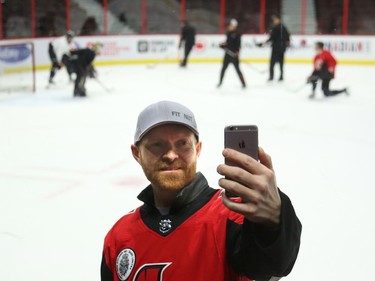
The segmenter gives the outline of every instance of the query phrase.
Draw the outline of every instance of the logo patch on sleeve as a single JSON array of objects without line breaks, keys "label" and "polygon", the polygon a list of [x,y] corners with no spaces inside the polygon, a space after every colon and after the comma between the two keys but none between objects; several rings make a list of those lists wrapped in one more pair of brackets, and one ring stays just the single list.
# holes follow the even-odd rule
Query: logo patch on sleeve
[{"label": "logo patch on sleeve", "polygon": [[126,248],[121,251],[118,255],[116,261],[116,270],[118,277],[121,281],[126,281],[129,277],[134,267],[136,258],[133,250],[129,248]]}]

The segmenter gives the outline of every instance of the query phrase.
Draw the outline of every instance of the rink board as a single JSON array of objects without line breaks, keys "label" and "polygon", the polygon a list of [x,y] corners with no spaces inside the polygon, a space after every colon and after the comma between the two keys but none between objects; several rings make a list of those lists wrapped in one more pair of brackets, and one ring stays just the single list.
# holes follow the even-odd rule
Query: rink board
[{"label": "rink board", "polygon": [[[183,55],[183,51],[178,49],[179,39],[179,35],[129,35],[125,36],[95,36],[75,37],[76,42],[81,48],[89,46],[98,42],[102,43],[103,47],[100,54],[95,61],[96,65],[142,64],[161,62],[166,63],[175,63],[179,61]],[[292,35],[291,45],[286,54],[286,62],[291,63],[311,63],[314,53],[314,43],[318,41],[323,41],[327,47],[331,50],[340,64],[352,64],[375,65],[375,36],[338,36]],[[190,62],[202,63],[213,62],[221,62],[223,55],[223,51],[219,46],[225,39],[225,35],[198,35],[196,39],[196,44],[190,56]],[[270,54],[270,47],[258,48],[255,43],[263,42],[267,39],[267,35],[242,35],[241,60],[251,62],[268,62]],[[35,50],[36,66],[38,70],[49,68],[50,63],[48,55],[48,44],[53,38],[32,39],[35,45]],[[9,42],[17,42],[17,40],[6,40]]]}]

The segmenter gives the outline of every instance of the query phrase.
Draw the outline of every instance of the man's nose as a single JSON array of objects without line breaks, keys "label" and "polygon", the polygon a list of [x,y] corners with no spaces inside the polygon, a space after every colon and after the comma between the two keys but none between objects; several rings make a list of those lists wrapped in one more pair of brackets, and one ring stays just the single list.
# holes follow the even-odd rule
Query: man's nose
[{"label": "man's nose", "polygon": [[170,160],[174,160],[180,156],[178,154],[173,147],[170,147],[163,156],[165,158]]}]

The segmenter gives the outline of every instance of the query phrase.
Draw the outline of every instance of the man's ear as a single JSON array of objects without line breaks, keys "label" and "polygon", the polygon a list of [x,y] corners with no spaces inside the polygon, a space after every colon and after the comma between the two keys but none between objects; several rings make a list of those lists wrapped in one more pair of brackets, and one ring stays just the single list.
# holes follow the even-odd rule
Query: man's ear
[{"label": "man's ear", "polygon": [[196,145],[196,152],[198,157],[199,157],[201,152],[202,146],[202,142],[198,141],[198,143]]},{"label": "man's ear", "polygon": [[138,146],[137,146],[133,144],[132,143],[131,148],[132,154],[135,160],[139,163],[140,159],[140,152]]}]

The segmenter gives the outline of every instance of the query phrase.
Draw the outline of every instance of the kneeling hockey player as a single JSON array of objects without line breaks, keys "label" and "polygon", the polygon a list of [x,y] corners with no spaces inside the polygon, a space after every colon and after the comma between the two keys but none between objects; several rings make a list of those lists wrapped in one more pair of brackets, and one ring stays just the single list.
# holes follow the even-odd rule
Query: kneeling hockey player
[{"label": "kneeling hockey player", "polygon": [[307,82],[312,84],[312,94],[308,97],[314,98],[318,80],[321,79],[322,81],[322,89],[324,96],[328,97],[337,95],[341,93],[346,93],[348,96],[348,92],[347,88],[339,90],[330,90],[329,87],[330,81],[334,78],[336,65],[337,64],[335,59],[329,51],[324,49],[324,44],[321,42],[317,42],[315,45],[316,55],[314,58],[314,70],[312,74],[308,77]]}]

